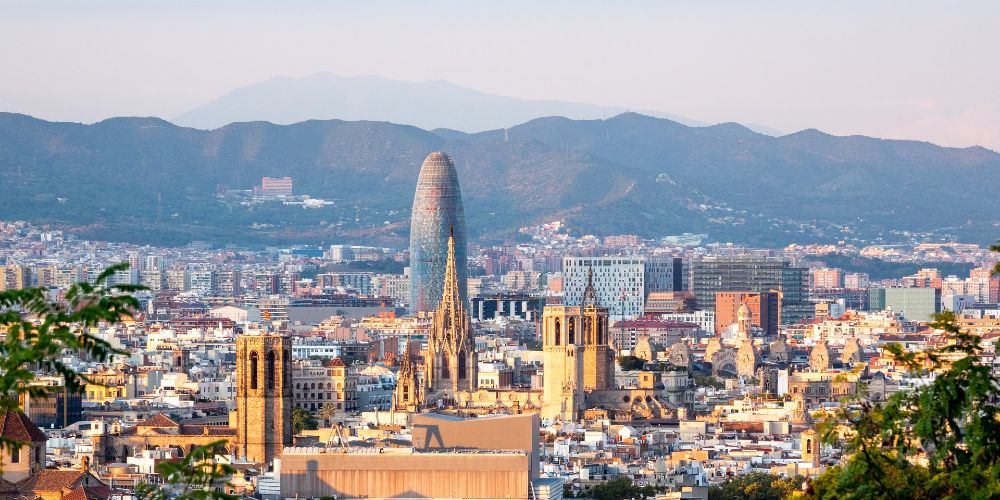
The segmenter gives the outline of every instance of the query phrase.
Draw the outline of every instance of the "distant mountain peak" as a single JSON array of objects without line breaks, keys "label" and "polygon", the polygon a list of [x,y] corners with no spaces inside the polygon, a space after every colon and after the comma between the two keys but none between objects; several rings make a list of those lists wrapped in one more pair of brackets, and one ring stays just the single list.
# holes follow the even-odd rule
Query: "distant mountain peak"
[{"label": "distant mountain peak", "polygon": [[[279,124],[288,124],[312,119],[377,120],[414,125],[427,130],[442,128],[470,133],[511,127],[541,116],[562,116],[573,119],[603,119],[627,112],[627,108],[552,100],[523,99],[486,93],[443,80],[417,81],[400,81],[372,75],[342,76],[324,71],[299,78],[280,76],[235,89],[209,103],[178,115],[174,120],[179,125],[205,129],[216,129],[229,123],[263,120]],[[701,125],[698,121],[664,112],[649,112],[657,117],[666,118],[689,125]]]}]

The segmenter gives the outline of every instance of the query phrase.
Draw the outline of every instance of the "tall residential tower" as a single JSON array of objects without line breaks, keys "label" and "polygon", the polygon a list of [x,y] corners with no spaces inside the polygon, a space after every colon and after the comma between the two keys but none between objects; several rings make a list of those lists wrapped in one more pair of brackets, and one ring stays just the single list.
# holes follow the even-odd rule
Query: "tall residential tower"
[{"label": "tall residential tower", "polygon": [[453,233],[458,290],[464,306],[467,300],[467,244],[464,211],[457,172],[451,159],[444,152],[433,152],[426,157],[420,171],[412,211],[410,234],[410,267],[411,271],[410,312],[434,311],[442,297],[449,238]]}]

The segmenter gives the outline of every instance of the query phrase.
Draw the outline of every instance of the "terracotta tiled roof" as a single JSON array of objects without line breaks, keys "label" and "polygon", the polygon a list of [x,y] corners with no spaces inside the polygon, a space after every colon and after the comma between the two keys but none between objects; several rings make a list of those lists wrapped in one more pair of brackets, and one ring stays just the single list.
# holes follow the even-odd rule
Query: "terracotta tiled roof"
[{"label": "terracotta tiled roof", "polygon": [[106,500],[111,496],[112,490],[106,486],[90,486],[88,487],[78,487],[72,489],[61,498],[64,500]]},{"label": "terracotta tiled roof", "polygon": [[161,413],[157,413],[157,414],[137,424],[137,426],[156,427],[178,427],[181,425]]},{"label": "terracotta tiled roof", "polygon": [[23,493],[35,491],[60,491],[66,488],[75,488],[86,473],[80,470],[65,470],[43,469],[17,483],[18,490]]},{"label": "terracotta tiled roof", "polygon": [[[61,492],[64,496],[79,489],[84,491],[76,493],[78,500],[91,499],[107,499],[112,492],[109,487],[89,471],[74,469],[57,470],[53,469],[43,469],[16,484],[17,490],[21,495],[31,494],[35,497],[39,496],[39,492]],[[91,485],[85,487],[87,483]]]},{"label": "terracotta tiled roof", "polygon": [[30,420],[23,412],[11,410],[9,410],[0,415],[0,429],[3,437],[22,442],[45,442],[47,439],[44,433],[34,424]]},{"label": "terracotta tiled roof", "polygon": [[17,486],[13,483],[4,479],[0,478],[0,495],[8,495],[17,493]]}]

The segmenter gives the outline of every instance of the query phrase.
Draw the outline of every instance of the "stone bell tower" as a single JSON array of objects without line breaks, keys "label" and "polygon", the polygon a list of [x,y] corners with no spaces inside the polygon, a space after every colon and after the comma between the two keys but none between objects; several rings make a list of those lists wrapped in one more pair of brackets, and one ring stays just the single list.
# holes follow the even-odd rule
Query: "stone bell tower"
[{"label": "stone bell tower", "polygon": [[238,336],[236,344],[237,410],[237,442],[235,448],[236,456],[267,465],[280,456],[284,447],[292,445],[292,343],[289,337],[271,334]]},{"label": "stone bell tower", "polygon": [[593,285],[593,272],[592,267],[588,273],[588,284],[585,290],[581,311],[582,332],[584,344],[584,387],[586,391],[596,390],[600,391],[614,389],[614,378],[615,354],[609,343],[608,308],[600,307],[596,302],[596,294]]},{"label": "stone bell tower", "polygon": [[579,307],[554,305],[544,307],[542,323],[544,369],[543,384],[542,418],[560,419],[564,421],[576,421],[585,409],[584,378],[584,343],[581,331],[583,319]]}]

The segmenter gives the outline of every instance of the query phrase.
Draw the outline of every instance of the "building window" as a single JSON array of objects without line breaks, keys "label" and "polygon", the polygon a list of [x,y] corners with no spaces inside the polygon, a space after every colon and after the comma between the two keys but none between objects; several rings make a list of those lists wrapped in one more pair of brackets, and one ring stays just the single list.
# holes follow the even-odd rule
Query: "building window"
[{"label": "building window", "polygon": [[20,447],[16,447],[12,449],[11,450],[11,463],[19,463],[20,461]]},{"label": "building window", "polygon": [[257,352],[253,351],[250,355],[250,389],[258,389],[258,368],[259,356]]},{"label": "building window", "polygon": [[266,378],[267,376],[268,389],[274,390],[275,386],[275,366],[276,362],[274,350],[267,353],[267,371]]}]

